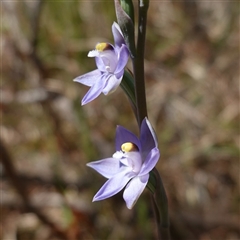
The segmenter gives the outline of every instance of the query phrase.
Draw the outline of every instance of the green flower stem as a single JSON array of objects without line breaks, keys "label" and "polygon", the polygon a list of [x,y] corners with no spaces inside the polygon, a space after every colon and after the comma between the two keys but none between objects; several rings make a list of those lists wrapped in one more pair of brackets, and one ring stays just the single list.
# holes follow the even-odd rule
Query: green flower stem
[{"label": "green flower stem", "polygon": [[[142,121],[147,115],[146,96],[145,92],[144,69],[144,62],[145,40],[146,33],[147,13],[149,5],[149,0],[139,0],[139,10],[138,29],[137,56],[134,58],[132,58],[133,66],[135,81],[135,89],[138,123],[140,127]],[[153,202],[153,209],[155,213],[155,217],[158,231],[158,235],[159,239],[168,240],[170,239],[169,228],[168,203],[166,193],[162,181],[158,172],[155,167],[151,175],[151,181],[149,181],[148,187],[152,193],[155,185],[155,190],[152,196]]]},{"label": "green flower stem", "polygon": [[[135,94],[132,93],[131,80],[130,82],[128,80],[128,78],[125,74],[122,87],[127,94],[132,103],[136,106],[136,110],[135,114],[137,118],[139,129],[143,120],[147,115],[146,95],[145,90],[144,65],[145,38],[146,34],[147,14],[149,4],[149,0],[139,0],[139,7],[138,30],[138,37],[137,44],[136,55],[132,54],[131,55],[133,65],[133,69],[135,84]],[[158,172],[156,168],[154,168],[150,175],[150,178],[148,184],[148,188],[152,193],[153,209],[155,216],[158,232],[159,239],[166,240],[170,240],[169,227],[168,204],[166,193],[162,181]],[[133,99],[137,100],[134,103]],[[120,13],[120,10],[116,11]],[[128,82],[130,83],[128,86]]]},{"label": "green flower stem", "polygon": [[135,91],[136,101],[137,115],[137,119],[139,127],[141,126],[141,123],[145,117],[147,117],[146,97],[145,93],[144,70],[141,70],[144,68],[143,63],[142,63],[140,58],[138,57],[133,59],[134,72],[135,80]]},{"label": "green flower stem", "polygon": [[142,121],[147,115],[146,96],[145,91],[144,70],[144,58],[145,44],[146,28],[147,18],[147,14],[149,3],[149,1],[144,1],[140,0],[139,3],[139,10],[138,27],[138,31],[137,52],[137,56],[132,58],[133,65],[133,69],[135,80],[135,92],[136,98],[137,114],[138,118],[137,120],[140,127]]},{"label": "green flower stem", "polygon": [[140,58],[144,59],[145,43],[146,30],[147,20],[147,13],[149,6],[149,0],[139,0],[139,11],[138,28],[138,34],[137,49],[137,53]]}]

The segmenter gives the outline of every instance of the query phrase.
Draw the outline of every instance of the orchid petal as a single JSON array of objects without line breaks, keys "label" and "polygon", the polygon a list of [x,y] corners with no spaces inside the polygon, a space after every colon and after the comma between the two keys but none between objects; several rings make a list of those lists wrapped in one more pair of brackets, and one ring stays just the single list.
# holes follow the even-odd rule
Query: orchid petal
[{"label": "orchid petal", "polygon": [[[133,172],[137,174],[138,174],[142,166],[142,158],[139,152],[137,151],[129,151],[131,152],[126,152],[125,155],[127,159],[128,163],[128,166],[131,167]],[[123,162],[122,160],[119,161]]]},{"label": "orchid petal", "polygon": [[148,173],[154,168],[158,161],[160,157],[160,152],[158,148],[153,148],[149,153],[146,158],[146,159],[143,164],[142,167],[141,171],[139,172],[138,176],[142,176]]},{"label": "orchid petal", "polygon": [[113,73],[115,72],[119,59],[118,60],[118,55],[115,51],[114,48],[109,50],[105,50],[101,52],[100,53],[100,57],[102,60],[105,66],[105,68],[108,72]]},{"label": "orchid petal", "polygon": [[132,208],[138,199],[145,188],[147,184],[149,178],[149,174],[147,174],[145,175],[140,177],[136,177],[131,180],[126,187],[123,194],[123,197],[125,201],[128,208],[131,209],[133,209]]},{"label": "orchid petal", "polygon": [[106,70],[107,72],[106,67],[104,63],[102,58],[100,57],[95,57],[96,67],[97,65],[98,70],[102,72],[106,72]]},{"label": "orchid petal", "polygon": [[126,165],[124,166],[132,167],[131,161],[130,164],[128,158],[125,157],[120,159],[121,164]]},{"label": "orchid petal", "polygon": [[116,76],[111,74],[107,81],[106,85],[102,91],[105,95],[106,95],[115,91],[120,84],[121,82],[121,80],[123,78],[117,79]]},{"label": "orchid petal", "polygon": [[87,86],[93,86],[96,82],[101,76],[101,72],[97,69],[95,70],[94,70],[90,72],[80,76],[74,79],[73,81],[76,82],[83,84]]},{"label": "orchid petal", "polygon": [[148,128],[150,131],[154,140],[156,148],[158,145],[158,141],[157,136],[150,122],[146,117],[145,120],[146,118],[146,123],[148,126]]},{"label": "orchid petal", "polygon": [[122,167],[123,170],[116,175],[112,178],[109,179],[100,189],[96,194],[93,199],[93,201],[97,201],[105,199],[110,197],[116,194],[122,190],[127,183],[132,177],[131,171],[130,173],[128,167]]},{"label": "orchid petal", "polygon": [[122,71],[125,67],[128,61],[129,56],[129,52],[126,46],[127,45],[123,45],[120,49],[119,51],[118,62],[117,67],[115,71],[115,74],[117,74]]},{"label": "orchid petal", "polygon": [[115,73],[116,78],[122,80],[124,73],[124,68],[123,70],[117,73]]},{"label": "orchid petal", "polygon": [[100,79],[98,78],[95,83],[89,90],[83,98],[82,101],[82,105],[84,105],[98,97],[101,93],[103,89],[104,88],[106,83],[106,79],[105,75],[102,75],[102,77]]},{"label": "orchid petal", "polygon": [[141,127],[140,141],[141,143],[143,157],[144,159],[151,150],[152,149],[158,145],[157,141],[156,136],[152,127],[150,123],[146,117],[142,122]]},{"label": "orchid petal", "polygon": [[129,142],[134,143],[140,150],[140,142],[138,138],[132,133],[123,127],[121,126],[117,126],[116,133],[116,141],[115,139],[116,145],[116,150],[119,151],[121,150],[121,147],[123,143]]},{"label": "orchid petal", "polygon": [[125,44],[125,42],[123,36],[123,35],[119,26],[115,21],[112,26],[112,31],[114,39],[115,45],[118,49],[119,48],[123,45],[121,44]]},{"label": "orchid petal", "polygon": [[111,158],[107,158],[105,159],[93,162],[87,163],[87,166],[90,167],[102,175],[107,178],[111,178],[112,177],[119,172],[120,168],[120,163],[119,159]]}]

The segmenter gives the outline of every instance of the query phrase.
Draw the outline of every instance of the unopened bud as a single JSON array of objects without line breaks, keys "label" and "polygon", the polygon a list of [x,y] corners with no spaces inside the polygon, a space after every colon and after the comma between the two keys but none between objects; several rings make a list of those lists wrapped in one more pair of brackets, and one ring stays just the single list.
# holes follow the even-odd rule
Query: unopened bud
[{"label": "unopened bud", "polygon": [[134,26],[134,8],[132,0],[120,0],[120,3],[122,8],[127,14],[131,19],[133,23]]},{"label": "unopened bud", "polygon": [[119,2],[119,0],[115,0],[115,7],[118,23],[123,33],[125,42],[130,52],[131,57],[134,58],[136,55],[135,38],[134,29],[134,25],[132,20],[129,16],[123,9]]}]

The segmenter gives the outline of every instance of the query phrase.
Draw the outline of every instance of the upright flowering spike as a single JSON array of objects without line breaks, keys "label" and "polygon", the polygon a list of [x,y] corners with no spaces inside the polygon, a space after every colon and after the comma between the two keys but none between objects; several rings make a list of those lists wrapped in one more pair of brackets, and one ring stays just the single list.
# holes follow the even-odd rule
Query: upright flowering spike
[{"label": "upright flowering spike", "polygon": [[118,24],[114,22],[112,26],[112,30],[115,43],[115,45],[108,43],[97,43],[95,50],[93,50],[88,53],[88,57],[95,57],[97,69],[74,79],[74,81],[78,82],[87,86],[91,87],[87,93],[82,100],[82,106],[98,97],[102,92],[106,95],[115,91],[120,84],[124,73],[124,68],[126,65],[128,60],[129,54],[128,48],[125,44],[124,39],[122,33]]},{"label": "upright flowering spike", "polygon": [[149,173],[155,166],[160,156],[160,152],[157,145],[158,145],[155,133],[149,121],[145,118],[142,123],[141,128],[140,139],[126,129],[120,126],[117,127],[116,136],[116,151],[111,158],[108,158],[93,162],[88,163],[87,166],[89,166],[108,179],[106,182],[96,194],[93,199],[93,201],[99,201],[110,197],[118,193],[125,187],[123,197],[128,208],[131,209],[134,205],[143,191],[147,184],[149,179]]}]

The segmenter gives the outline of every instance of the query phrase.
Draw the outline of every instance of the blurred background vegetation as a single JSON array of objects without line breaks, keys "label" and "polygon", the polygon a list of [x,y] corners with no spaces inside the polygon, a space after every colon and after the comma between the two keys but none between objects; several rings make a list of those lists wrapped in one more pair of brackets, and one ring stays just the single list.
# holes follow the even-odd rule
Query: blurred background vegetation
[{"label": "blurred background vegetation", "polygon": [[[106,180],[84,165],[88,162],[111,156],[114,151],[115,127],[119,124],[137,133],[137,125],[126,97],[120,87],[113,95],[103,96],[81,108],[80,101],[89,88],[72,81],[72,79],[96,68],[94,60],[87,57],[87,53],[94,48],[96,43],[103,41],[113,42],[111,26],[116,19],[113,1],[25,1],[1,1],[1,126],[0,146],[1,152],[1,218],[0,239],[6,240],[85,239],[136,239],[140,240],[155,239],[155,227],[148,190],[144,192],[132,211],[127,210],[121,193],[105,201],[92,203],[92,197]],[[149,117],[158,135],[161,158],[157,166],[164,182],[169,200],[172,239],[227,240],[240,239],[239,224],[239,74],[239,1],[150,1],[146,46],[146,89]]]}]

